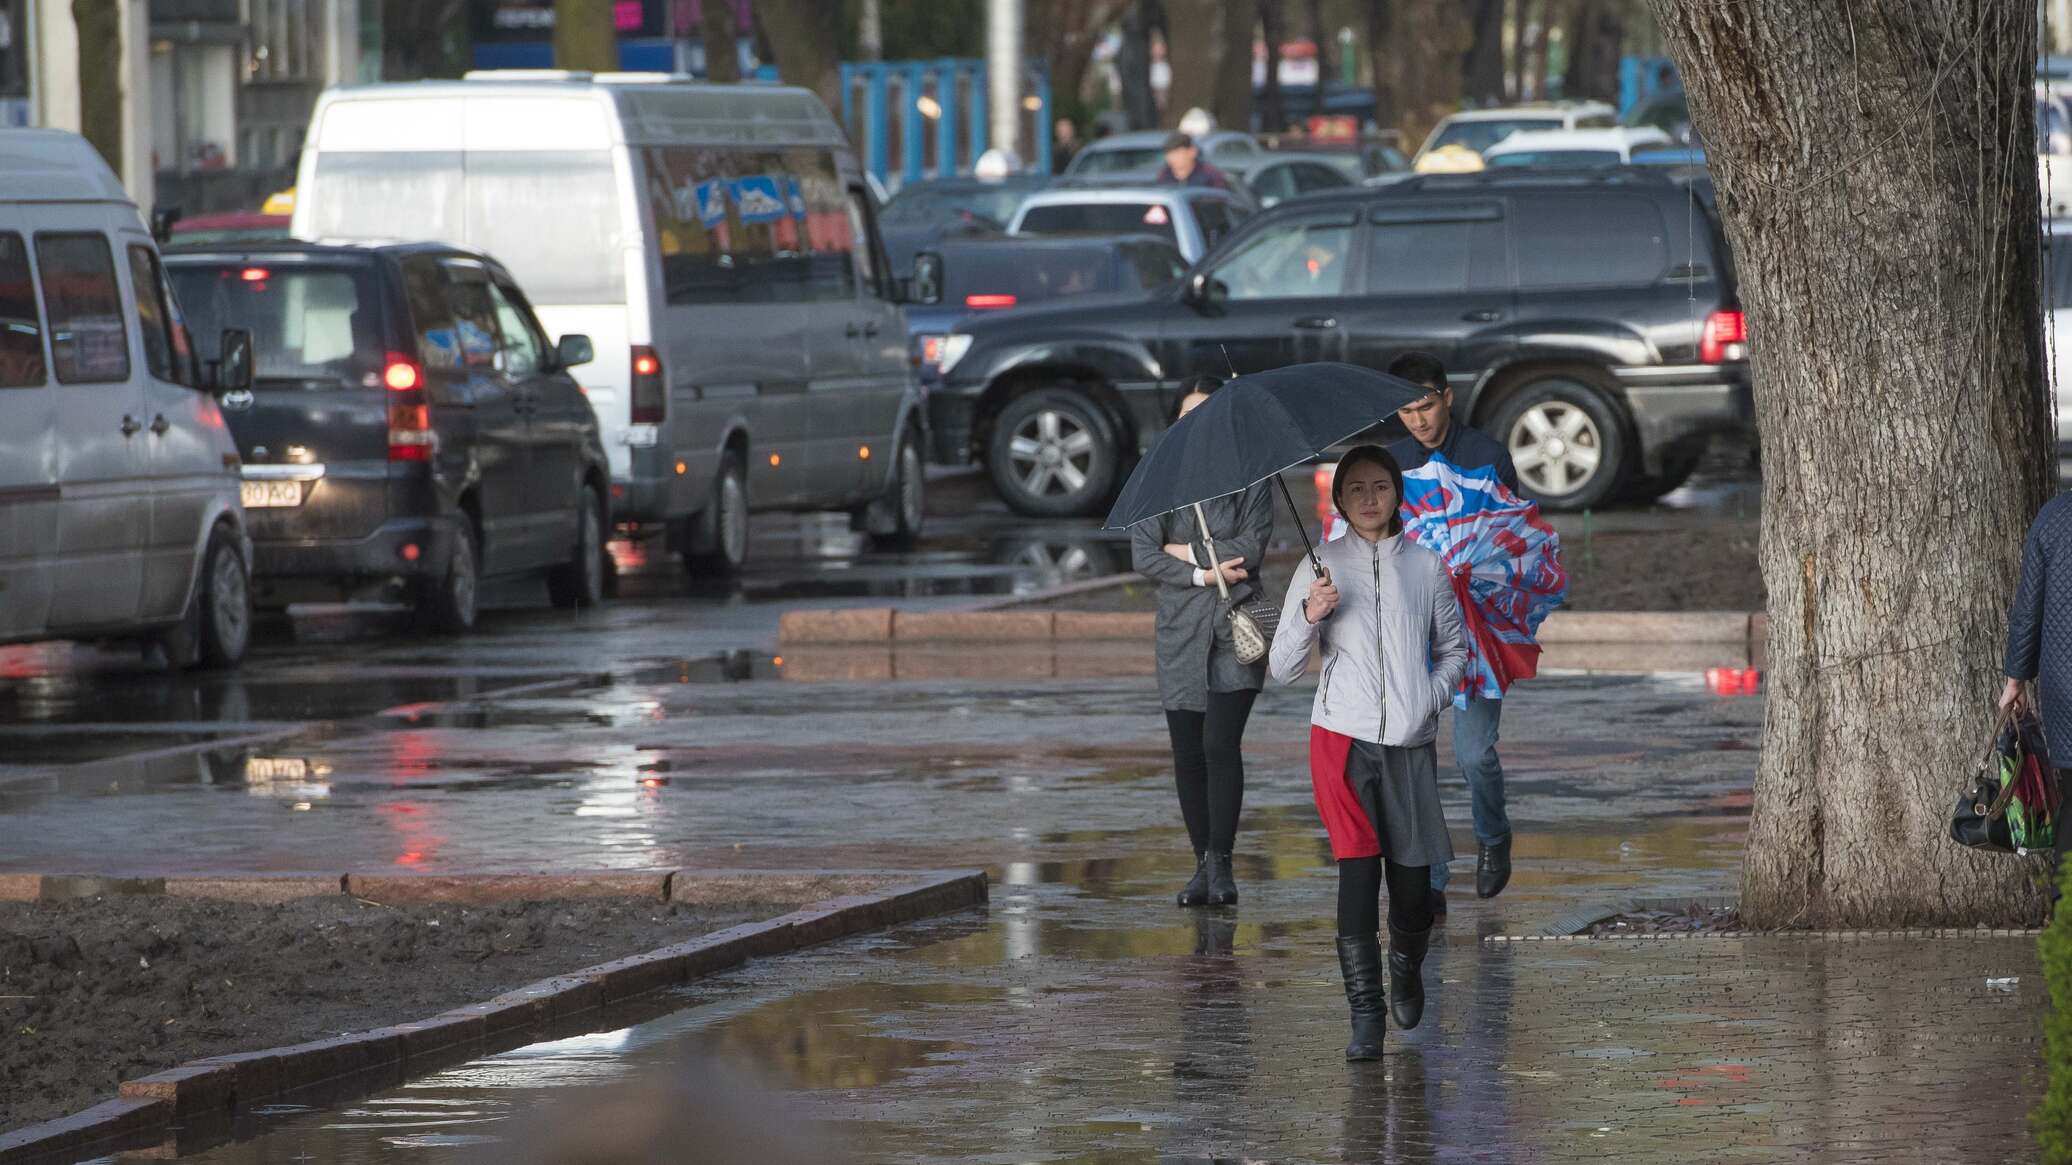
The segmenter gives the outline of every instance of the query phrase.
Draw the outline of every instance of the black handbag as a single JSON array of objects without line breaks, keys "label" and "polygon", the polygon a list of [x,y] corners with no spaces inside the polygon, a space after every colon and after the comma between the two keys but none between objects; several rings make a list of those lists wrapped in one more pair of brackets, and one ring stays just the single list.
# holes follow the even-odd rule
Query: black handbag
[{"label": "black handbag", "polygon": [[2011,707],[1998,716],[1990,743],[1968,787],[1958,794],[1951,814],[1950,837],[1961,845],[1989,852],[2024,854],[2049,850],[2055,841],[2060,794],[2055,771],[2044,748],[2040,725],[2034,718],[2017,715]]}]

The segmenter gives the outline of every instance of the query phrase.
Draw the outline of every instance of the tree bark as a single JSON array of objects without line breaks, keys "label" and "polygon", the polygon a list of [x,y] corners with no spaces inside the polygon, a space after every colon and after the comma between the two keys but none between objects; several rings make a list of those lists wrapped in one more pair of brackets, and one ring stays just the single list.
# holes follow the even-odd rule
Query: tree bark
[{"label": "tree bark", "polygon": [[1122,108],[1129,130],[1147,129],[1158,125],[1158,113],[1151,82],[1151,30],[1155,22],[1157,0],[1130,0],[1123,13],[1121,38],[1116,62]]},{"label": "tree bark", "polygon": [[1538,18],[1527,57],[1526,76],[1528,92],[1522,99],[1538,100],[1546,97],[1550,90],[1550,31],[1555,25],[1558,16],[1556,0],[1537,0]]},{"label": "tree bark", "polygon": [[1166,58],[1171,74],[1166,96],[1164,124],[1175,124],[1190,109],[1197,107],[1214,111],[1222,46],[1222,26],[1219,0],[1165,0],[1166,22]]},{"label": "tree bark", "polygon": [[786,83],[814,90],[831,110],[840,111],[839,48],[839,26],[842,6],[819,0],[758,0],[752,9],[755,21],[769,43],[780,78]]},{"label": "tree bark", "polygon": [[1568,55],[1562,95],[1569,99],[1592,99],[1616,102],[1619,95],[1619,60],[1624,37],[1624,0],[1575,0],[1566,40]]},{"label": "tree bark", "polygon": [[1333,54],[1333,30],[1324,15],[1323,0],[1306,0],[1309,35],[1315,46],[1319,88],[1336,80]]},{"label": "tree bark", "polygon": [[619,67],[617,40],[611,0],[555,0],[555,22],[553,38],[555,66],[561,69],[601,72],[617,71]]},{"label": "tree bark", "polygon": [[1511,0],[1511,29],[1506,98],[1512,102],[1525,101],[1530,23],[1532,0]]},{"label": "tree bark", "polygon": [[738,49],[738,37],[733,0],[704,0],[701,9],[701,37],[705,52],[707,81],[717,83],[738,83],[742,78]]},{"label": "tree bark", "polygon": [[1254,33],[1257,22],[1255,0],[1224,0],[1215,5],[1219,36],[1215,70],[1216,83],[1211,108],[1220,126],[1237,130],[1250,130],[1253,98],[1252,76]]},{"label": "tree bark", "polygon": [[1936,0],[1854,0],[1836,14],[1793,0],[1746,0],[1732,4],[1649,0],[1683,77],[1711,164],[1747,310],[1764,472],[1761,562],[1770,600],[1767,716],[1742,879],[1741,912],[1755,926],[1869,927],[2033,923],[2044,908],[2031,863],[1963,850],[1945,837],[1952,792],[1978,762],[1999,682],[2001,642],[2026,525],[2056,480],[2038,320],[2038,204],[2032,94],[2038,16],[2034,4]]},{"label": "tree bark", "polygon": [[1505,0],[1474,0],[1469,21],[1471,40],[1462,62],[1464,96],[1476,104],[1495,105],[1504,99],[1506,74],[1504,52],[1505,18]]},{"label": "tree bark", "polygon": [[78,38],[78,80],[82,136],[93,145],[116,175],[129,178],[125,164],[121,82],[122,46],[118,0],[73,0],[71,7]]},{"label": "tree bark", "polygon": [[1095,44],[1114,21],[1122,5],[1115,0],[1032,0],[1029,11],[1029,35],[1032,49],[1048,62],[1059,116],[1072,116],[1082,111],[1087,97],[1085,89]]},{"label": "tree bark", "polygon": [[1286,130],[1288,124],[1279,74],[1282,56],[1281,50],[1287,31],[1283,0],[1258,0],[1259,26],[1264,49],[1264,68],[1258,108],[1261,130],[1276,133]]},{"label": "tree bark", "polygon": [[1383,128],[1398,128],[1402,115],[1398,70],[1402,47],[1396,40],[1395,20],[1397,0],[1367,0],[1368,48],[1375,105],[1374,123]]}]

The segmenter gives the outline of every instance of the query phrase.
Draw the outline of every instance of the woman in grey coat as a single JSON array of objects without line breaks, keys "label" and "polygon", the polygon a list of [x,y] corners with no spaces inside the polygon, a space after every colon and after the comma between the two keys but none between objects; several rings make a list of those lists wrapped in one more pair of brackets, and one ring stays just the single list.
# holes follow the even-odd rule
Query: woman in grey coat
[{"label": "woman in grey coat", "polygon": [[1347,1060],[1379,1058],[1386,1024],[1383,1014],[1378,901],[1385,871],[1389,900],[1389,1008],[1403,1028],[1417,1027],[1423,1011],[1422,965],[1432,924],[1430,868],[1454,856],[1438,794],[1434,741],[1440,712],[1449,707],[1468,660],[1462,619],[1445,565],[1438,555],[1401,535],[1402,474],[1395,460],[1379,446],[1356,446],[1340,460],[1332,486],[1332,500],[1351,528],[1348,535],[1317,550],[1324,573],[1297,569],[1269,654],[1270,672],[1283,684],[1303,678],[1313,648],[1321,645],[1321,672],[1313,708],[1310,748],[1313,792],[1339,868],[1337,947],[1354,1029]]},{"label": "woman in grey coat", "polygon": [[[1182,907],[1233,904],[1239,899],[1231,863],[1243,792],[1242,736],[1253,702],[1264,681],[1264,663],[1242,664],[1237,659],[1214,571],[1221,570],[1233,602],[1249,600],[1273,529],[1273,502],[1264,484],[1244,492],[1201,503],[1220,562],[1210,560],[1193,506],[1141,522],[1131,531],[1135,570],[1159,585],[1156,631],[1157,676],[1174,756],[1175,779],[1183,817],[1196,858],[1195,874],[1176,897]],[[1175,419],[1205,400],[1222,382],[1204,375],[1186,382]]]}]

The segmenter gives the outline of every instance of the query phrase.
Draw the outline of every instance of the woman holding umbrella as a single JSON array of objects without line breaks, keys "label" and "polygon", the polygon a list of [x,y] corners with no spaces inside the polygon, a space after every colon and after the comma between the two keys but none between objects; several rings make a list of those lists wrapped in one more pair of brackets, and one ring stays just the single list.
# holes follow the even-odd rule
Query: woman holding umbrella
[{"label": "woman holding umbrella", "polygon": [[1366,1061],[1381,1056],[1384,1031],[1378,899],[1385,876],[1389,900],[1388,1007],[1405,1030],[1420,1023],[1423,1006],[1422,966],[1432,925],[1431,867],[1454,856],[1438,794],[1435,740],[1439,712],[1449,706],[1469,660],[1461,615],[1447,569],[1439,555],[1402,537],[1403,475],[1394,459],[1378,445],[1356,446],[1339,461],[1331,496],[1351,535],[1316,550],[1316,570],[1295,572],[1269,655],[1270,671],[1283,684],[1303,677],[1313,645],[1322,644],[1322,669],[1312,714],[1311,763],[1313,790],[1339,870],[1336,942],[1354,1029],[1345,1058]]},{"label": "woman holding umbrella", "polygon": [[[1177,896],[1179,906],[1230,905],[1239,900],[1232,869],[1232,852],[1243,793],[1242,737],[1253,702],[1264,681],[1264,662],[1238,662],[1215,573],[1220,572],[1232,602],[1242,602],[1257,592],[1254,580],[1273,530],[1273,502],[1264,484],[1247,489],[1138,522],[1131,528],[1134,569],[1158,584],[1156,655],[1158,681],[1173,751],[1176,785],[1183,817],[1196,858],[1195,874]],[[1185,382],[1175,421],[1206,401],[1223,382],[1200,375]],[[1205,519],[1218,561],[1211,561],[1200,524]]]}]

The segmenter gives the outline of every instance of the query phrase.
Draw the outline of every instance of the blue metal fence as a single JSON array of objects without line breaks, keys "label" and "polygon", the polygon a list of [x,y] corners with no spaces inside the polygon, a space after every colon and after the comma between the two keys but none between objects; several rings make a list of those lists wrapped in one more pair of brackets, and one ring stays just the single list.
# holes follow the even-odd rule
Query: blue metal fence
[{"label": "blue metal fence", "polygon": [[[986,62],[976,59],[943,58],[938,60],[893,62],[847,62],[841,65],[842,120],[865,165],[879,179],[893,188],[907,181],[967,172],[990,145]],[[1030,168],[1048,172],[1052,162],[1050,81],[1046,69],[1031,63],[1025,91],[1036,98],[1036,108],[1025,112],[1023,139],[1033,147],[1034,156],[1025,160]]]}]

